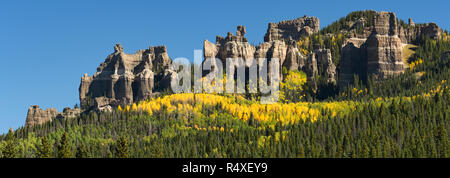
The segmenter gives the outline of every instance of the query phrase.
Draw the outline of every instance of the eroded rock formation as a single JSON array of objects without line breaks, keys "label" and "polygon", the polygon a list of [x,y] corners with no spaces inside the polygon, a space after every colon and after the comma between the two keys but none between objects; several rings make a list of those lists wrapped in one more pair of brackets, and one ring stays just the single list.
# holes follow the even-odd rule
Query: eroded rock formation
[{"label": "eroded rock formation", "polygon": [[395,14],[391,12],[374,12],[375,16],[373,20],[375,26],[368,27],[360,34],[350,34],[350,38],[346,40],[342,48],[341,53],[342,57],[340,62],[339,85],[343,87],[353,82],[354,75],[358,75],[362,79],[372,76],[379,78],[384,78],[400,74],[405,71],[406,66],[402,60],[402,51],[403,45],[412,43],[422,37],[426,37],[436,39],[441,35],[442,31],[435,23],[420,24],[416,24],[409,18],[409,24],[400,24]]},{"label": "eroded rock formation", "polygon": [[172,61],[169,57],[165,46],[150,47],[145,50],[140,50],[134,54],[128,54],[124,52],[121,45],[117,44],[114,48],[114,53],[110,54],[102,64],[97,68],[97,72],[91,77],[86,74],[82,77],[79,89],[80,95],[80,103],[83,108],[95,106],[96,110],[109,110],[107,105],[116,106],[120,104],[127,105],[137,101],[146,99],[152,96],[154,91],[160,91],[170,87],[170,81],[176,74],[171,65]]},{"label": "eroded rock formation", "polygon": [[356,38],[351,38],[346,41],[346,45],[342,48],[341,53],[342,58],[340,62],[339,81],[339,86],[344,87],[352,83],[354,79],[354,75],[362,76],[366,76],[367,66],[367,53],[366,49],[365,44],[366,39]]},{"label": "eroded rock formation", "polygon": [[[438,39],[443,32],[435,23],[415,24],[410,18],[407,24],[398,21],[394,13],[370,11],[371,15],[355,19],[346,25],[349,29],[341,30],[347,38],[342,47],[338,74],[329,49],[321,49],[315,44],[307,51],[297,48],[297,41],[302,37],[312,35],[320,31],[319,18],[306,16],[292,20],[288,20],[277,23],[269,23],[267,31],[264,37],[264,43],[257,46],[250,45],[245,37],[246,31],[245,26],[238,26],[235,35],[229,31],[226,37],[217,36],[215,44],[204,40],[204,58],[220,58],[225,65],[227,58],[242,58],[247,65],[252,64],[248,60],[263,58],[270,60],[276,59],[280,60],[281,70],[302,70],[307,74],[309,84],[313,89],[317,88],[316,76],[320,75],[325,77],[328,83],[336,83],[336,75],[339,75],[339,86],[345,86],[353,82],[354,74],[364,79],[371,75],[381,78],[397,75],[406,70],[402,60],[402,45],[412,43],[423,37]],[[134,54],[126,54],[121,45],[114,45],[114,50],[97,69],[93,76],[83,75],[79,89],[81,107],[88,111],[112,111],[116,105],[126,105],[155,96],[158,92],[169,88],[171,80],[176,77],[176,73],[172,68],[172,62],[165,46],[150,47],[144,50],[140,50]],[[26,127],[44,123],[57,118],[69,118],[76,117],[85,110],[65,108],[62,114],[53,108],[42,110],[36,105],[29,107],[26,122]],[[450,51],[443,54],[442,60],[450,59]],[[368,26],[368,20],[373,20],[373,26]],[[367,19],[373,15],[374,19]]]},{"label": "eroded rock formation", "polygon": [[336,67],[333,62],[332,59],[331,49],[319,49],[315,51],[315,55],[317,59],[317,64],[320,66],[317,68],[321,68],[321,71],[320,75],[322,75],[326,77],[328,83],[332,83],[336,84],[336,77],[335,79],[336,71]]},{"label": "eroded rock formation", "polygon": [[246,31],[244,26],[238,26],[235,37],[230,31],[225,38],[221,36],[216,36],[216,43],[214,44],[206,40],[204,42],[204,55],[205,59],[212,58],[217,58],[221,60],[223,64],[226,64],[226,58],[241,58],[244,60],[250,59],[254,59],[254,55],[256,50],[256,48],[247,42],[249,41],[244,37]]},{"label": "eroded rock formation", "polygon": [[[236,36],[229,32],[226,37],[217,36],[215,44],[205,40],[204,43],[204,55],[205,59],[212,58],[219,58],[225,66],[227,58],[242,58],[248,64],[252,63],[246,61],[250,59],[266,58],[269,61],[273,59],[277,59],[280,60],[280,67],[289,70],[302,70],[306,72],[311,81],[315,82],[314,77],[318,72],[318,63],[316,60],[316,56],[320,57],[319,64],[323,66],[325,75],[330,83],[335,83],[336,67],[332,62],[330,50],[316,50],[310,54],[303,55],[299,52],[294,39],[303,35],[309,35],[318,31],[318,19],[314,17],[305,17],[290,21],[285,21],[278,23],[272,23],[269,26],[268,32],[265,37],[265,42],[256,47],[248,43],[248,40],[244,37],[245,33],[245,26],[237,26]],[[311,33],[303,34],[301,30],[307,28],[305,29],[312,28]],[[293,30],[294,28],[299,30]],[[276,30],[275,28],[281,28]]]},{"label": "eroded rock formation", "polygon": [[53,120],[54,119],[58,119],[73,118],[78,116],[81,112],[82,111],[78,108],[70,109],[72,108],[64,108],[63,112],[62,113],[58,112],[55,108],[51,108],[43,110],[37,105],[32,105],[28,110],[25,126],[28,127],[36,125],[39,125]]},{"label": "eroded rock formation", "polygon": [[402,60],[402,50],[403,45],[398,35],[398,28],[397,19],[394,13],[390,12],[378,12],[374,19],[375,26],[372,35],[366,40],[367,46],[367,73],[370,75],[375,75],[376,77],[385,78],[389,76],[397,75],[404,72],[405,68],[405,65]]},{"label": "eroded rock formation", "polygon": [[294,20],[288,20],[277,23],[269,23],[267,32],[264,37],[264,41],[267,42],[277,40],[282,40],[289,41],[293,40],[295,41],[299,40],[301,36],[308,36],[314,33],[319,32],[320,26],[319,19],[315,17],[311,17],[303,16],[305,17],[298,18]]}]

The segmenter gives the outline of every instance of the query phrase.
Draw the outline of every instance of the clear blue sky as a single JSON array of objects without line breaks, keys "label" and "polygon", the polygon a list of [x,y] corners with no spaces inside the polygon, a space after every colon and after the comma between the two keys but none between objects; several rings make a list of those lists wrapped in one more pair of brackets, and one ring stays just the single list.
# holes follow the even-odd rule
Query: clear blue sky
[{"label": "clear blue sky", "polygon": [[271,0],[247,1],[241,0],[213,1],[209,0],[199,1],[110,1],[93,0],[87,1],[76,0],[70,1],[28,1],[16,0],[7,2],[0,1],[0,85],[0,133],[5,133],[10,127],[17,128],[24,125],[28,107],[36,104],[44,108],[54,107],[61,111],[65,107],[78,103],[78,87],[83,73],[93,74],[98,66],[113,50],[113,44],[120,42],[127,53],[133,53],[139,49],[144,49],[151,45],[166,45],[171,58],[182,57],[193,58],[193,49],[202,49],[202,40],[215,41],[215,35],[224,35],[229,31],[234,33],[237,25],[245,25],[247,29],[247,37],[252,45],[262,42],[268,23],[297,18],[306,15],[319,17],[321,28],[353,11],[367,9],[394,11],[400,19],[406,20],[410,17],[416,22],[435,22],[445,29],[450,29],[450,16],[448,12],[449,2],[444,0],[440,1],[429,0],[425,1],[395,1],[391,0],[365,1],[326,1],[322,0],[308,1],[293,1]]}]

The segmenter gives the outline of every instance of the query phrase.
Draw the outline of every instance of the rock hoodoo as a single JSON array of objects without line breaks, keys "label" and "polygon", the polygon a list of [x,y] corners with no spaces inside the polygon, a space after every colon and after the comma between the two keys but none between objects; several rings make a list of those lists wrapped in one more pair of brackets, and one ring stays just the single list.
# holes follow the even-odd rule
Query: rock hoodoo
[{"label": "rock hoodoo", "polygon": [[339,84],[342,88],[353,82],[353,76],[356,75],[363,79],[373,75],[376,78],[384,78],[401,74],[405,71],[406,66],[402,60],[403,46],[406,44],[410,44],[422,37],[426,37],[436,39],[441,35],[442,31],[435,23],[419,24],[415,24],[410,18],[408,24],[400,24],[394,12],[378,12],[372,11],[374,15],[372,27],[367,27],[362,34],[353,34],[347,39],[342,48],[341,55],[339,78]]},{"label": "rock hoodoo", "polygon": [[204,42],[204,58],[206,59],[213,58],[217,58],[221,60],[224,65],[227,58],[241,58],[244,60],[250,59],[254,59],[254,55],[256,48],[248,43],[248,40],[244,36],[246,30],[244,26],[238,26],[235,37],[230,31],[225,38],[221,36],[216,36],[216,43],[214,44],[206,40]]},{"label": "rock hoodoo", "polygon": [[[356,74],[361,79],[367,79],[370,75],[380,79],[404,73],[406,67],[403,61],[403,46],[415,42],[423,37],[435,39],[439,38],[443,32],[435,23],[415,24],[411,18],[407,23],[397,19],[395,13],[389,12],[363,11],[358,13],[364,15],[350,15],[344,18],[345,23],[337,22],[339,26],[338,32],[328,32],[328,34],[318,34],[320,29],[318,18],[305,16],[292,20],[288,20],[275,23],[269,23],[267,31],[264,37],[264,42],[256,46],[250,44],[245,36],[246,30],[244,26],[238,26],[235,34],[228,32],[225,37],[217,36],[215,44],[204,40],[204,58],[220,58],[225,66],[227,58],[242,58],[248,66],[252,64],[249,60],[264,58],[269,60],[280,59],[281,70],[302,70],[307,74],[308,84],[312,89],[317,89],[317,76],[320,76],[320,85],[326,80],[325,84],[338,84],[342,87],[352,83]],[[70,109],[66,107],[62,113],[53,108],[42,110],[36,105],[29,108],[26,122],[26,126],[41,124],[57,118],[68,118],[75,117],[85,111],[112,111],[117,105],[126,105],[155,96],[158,92],[168,89],[172,80],[177,74],[172,66],[172,61],[168,54],[165,46],[150,47],[132,54],[125,53],[121,44],[114,45],[114,50],[97,69],[96,73],[92,76],[84,75],[79,86],[79,96],[81,108]],[[339,33],[341,47],[326,49],[320,43],[321,37],[335,38],[334,33]],[[335,52],[340,50],[341,59],[334,59]],[[443,59],[449,58],[450,52],[443,54]],[[311,42],[312,36],[316,41]]]},{"label": "rock hoodoo", "polygon": [[25,126],[30,126],[37,125],[50,121],[56,117],[59,113],[55,108],[51,108],[44,110],[43,110],[37,105],[32,105],[28,110]]},{"label": "rock hoodoo", "polygon": [[95,106],[97,110],[109,110],[108,104],[111,108],[120,104],[126,105],[137,101],[146,99],[154,95],[154,92],[163,90],[170,87],[170,81],[176,74],[172,67],[172,61],[169,57],[165,46],[150,47],[145,50],[140,50],[134,54],[128,54],[124,52],[121,45],[117,44],[114,48],[114,53],[110,54],[102,64],[97,68],[97,72],[91,77],[86,74],[82,77],[79,89],[80,95],[80,103],[82,108]]},{"label": "rock hoodoo", "polygon": [[288,20],[277,23],[269,23],[267,32],[264,37],[264,41],[267,42],[277,40],[284,40],[289,41],[293,40],[297,41],[302,36],[308,36],[314,33],[319,32],[320,26],[319,19],[315,17],[311,17],[303,16],[305,17],[298,18],[294,20]]},{"label": "rock hoodoo", "polygon": [[398,34],[398,28],[397,19],[394,13],[390,12],[380,12],[375,15],[374,21],[374,29],[372,33],[369,37],[366,42],[367,54],[367,73],[370,75],[374,75],[381,78],[385,78],[389,76],[396,75],[403,73],[405,69],[405,65],[402,60],[402,49],[403,45],[401,40]]},{"label": "rock hoodoo", "polygon": [[72,108],[64,108],[63,112],[62,113],[58,112],[55,108],[51,108],[43,110],[37,105],[32,105],[28,110],[28,112],[25,125],[26,127],[43,124],[43,123],[51,121],[54,119],[58,119],[73,118],[78,116],[81,112],[82,111],[78,108],[70,109]]},{"label": "rock hoodoo", "polygon": [[[317,75],[318,69],[317,71],[318,65],[324,66],[324,73],[330,83],[335,83],[336,67],[333,63],[331,57],[331,51],[323,49],[316,50],[309,54],[300,54],[295,41],[301,37],[310,35],[319,31],[319,20],[314,17],[305,17],[307,16],[294,20],[277,23],[270,23],[266,34],[264,38],[265,42],[256,47],[248,43],[248,40],[244,37],[245,33],[245,26],[237,26],[236,37],[229,31],[226,38],[217,35],[215,44],[205,40],[204,43],[204,55],[205,59],[212,58],[219,58],[225,64],[227,58],[241,58],[245,61],[252,59],[265,58],[269,61],[273,59],[278,59],[282,68],[289,70],[302,70],[306,72],[311,81],[314,81],[314,76]],[[318,57],[319,61],[316,61],[316,56]],[[246,62],[248,64],[252,63]]]}]

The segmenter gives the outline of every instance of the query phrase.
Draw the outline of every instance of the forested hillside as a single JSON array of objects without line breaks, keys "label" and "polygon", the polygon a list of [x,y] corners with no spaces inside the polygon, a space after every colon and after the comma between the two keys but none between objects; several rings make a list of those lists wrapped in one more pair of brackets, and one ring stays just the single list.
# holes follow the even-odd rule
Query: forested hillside
[{"label": "forested hillside", "polygon": [[[258,94],[220,94],[192,93],[176,94],[166,91],[147,99],[117,106],[108,111],[87,110],[74,118],[57,118],[42,124],[23,127],[0,136],[0,158],[43,158],[175,158],[197,157],[204,158],[244,158],[249,157],[290,158],[450,158],[450,90],[448,80],[450,76],[450,43],[449,34],[445,31],[436,39],[423,36],[411,42],[410,55],[406,61],[408,68],[402,74],[386,78],[367,77],[354,75],[354,81],[344,87],[328,81],[322,76],[316,76],[318,86],[315,90],[307,83],[311,81],[303,70],[283,70],[283,80],[280,86],[280,100],[273,104],[260,104]],[[302,37],[295,44],[300,53],[308,54],[317,45],[331,50],[332,62],[339,68],[342,46],[349,37],[347,31],[356,30],[356,35],[365,34],[364,29],[374,26],[371,20],[375,14],[371,11],[354,12],[314,34]],[[364,25],[354,28],[347,25],[359,19]],[[119,54],[121,46],[116,46],[115,54]],[[405,22],[399,21],[400,26],[405,26]],[[165,47],[158,52],[165,53]],[[86,76],[82,81],[90,79]]]}]

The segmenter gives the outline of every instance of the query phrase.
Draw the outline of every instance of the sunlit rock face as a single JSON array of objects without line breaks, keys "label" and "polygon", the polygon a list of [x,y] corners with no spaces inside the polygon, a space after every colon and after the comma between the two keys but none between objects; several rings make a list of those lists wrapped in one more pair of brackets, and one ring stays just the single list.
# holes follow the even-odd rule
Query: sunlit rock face
[{"label": "sunlit rock face", "polygon": [[341,54],[341,59],[339,67],[339,86],[344,87],[353,82],[354,75],[358,75],[362,79],[372,76],[376,78],[385,78],[398,75],[402,73],[406,70],[406,65],[402,60],[402,51],[403,45],[413,43],[423,37],[426,38],[437,39],[442,35],[442,30],[435,23],[415,24],[410,18],[408,24],[401,24],[393,12],[375,12],[374,10],[375,15],[373,19],[374,25],[370,27],[365,28],[362,34],[351,34],[342,47]]},{"label": "sunlit rock face", "polygon": [[44,110],[39,107],[41,106],[36,105],[32,105],[28,110],[28,111],[25,124],[26,127],[29,127],[46,123],[55,119],[59,119],[74,118],[80,115],[82,109],[78,108],[72,108],[74,109],[68,108],[64,108],[63,112],[59,112],[54,108],[49,108]]},{"label": "sunlit rock face", "polygon": [[[124,52],[121,45],[117,44],[114,48],[114,53],[110,54],[98,68],[96,73],[92,76],[87,76],[86,74],[82,77],[79,89],[80,97],[80,103],[82,107],[101,106],[103,109],[107,104],[116,105],[127,105],[134,102],[147,99],[153,95],[155,91],[160,91],[170,87],[170,81],[176,74],[172,67],[172,61],[169,57],[165,46],[148,47],[150,49],[140,50],[134,54],[128,54]],[[99,97],[104,97],[108,99],[95,99]],[[110,101],[110,103],[105,103],[105,101]]]},{"label": "sunlit rock face", "polygon": [[308,36],[313,34],[319,32],[320,28],[320,23],[318,18],[314,17],[309,17],[305,16],[292,20],[288,20],[277,23],[269,23],[267,32],[264,37],[264,41],[267,42],[278,40],[285,41],[290,41],[294,40],[295,41],[299,40],[301,36]]},{"label": "sunlit rock face", "polygon": [[[260,44],[256,47],[248,43],[248,41],[245,37],[246,30],[244,26],[237,26],[236,36],[229,32],[226,37],[218,36],[216,38],[216,43],[212,43],[205,39],[203,50],[205,59],[214,58],[219,58],[225,66],[227,58],[240,58],[244,60],[246,64],[251,64],[250,60],[264,58],[270,61],[274,59],[279,60],[280,68],[280,73],[284,67],[286,70],[302,70],[307,73],[311,80],[315,80],[312,77],[317,73],[318,63],[316,60],[316,56],[320,57],[319,65],[324,65],[327,80],[331,83],[335,83],[336,67],[332,62],[331,55],[331,51],[323,49],[317,50],[308,54],[300,54],[296,44],[296,40],[292,40],[305,36],[311,35],[319,30],[319,22],[317,18],[313,17],[304,17],[289,21],[285,21],[278,23],[271,23],[265,37],[265,42]],[[309,29],[308,33],[304,33],[304,28]]]},{"label": "sunlit rock face", "polygon": [[394,13],[390,12],[378,12],[374,18],[374,22],[375,26],[373,32],[369,37],[366,42],[367,56],[367,73],[370,75],[374,75],[380,78],[385,78],[389,76],[397,75],[403,73],[405,69],[405,65],[402,60],[402,42],[398,34],[398,28],[397,19]]}]

